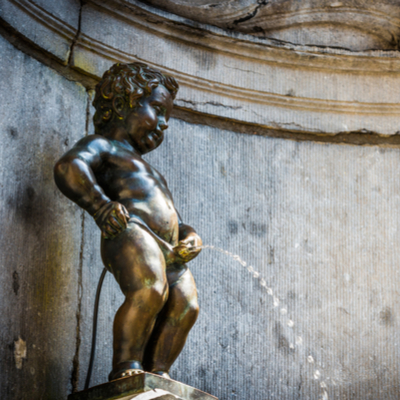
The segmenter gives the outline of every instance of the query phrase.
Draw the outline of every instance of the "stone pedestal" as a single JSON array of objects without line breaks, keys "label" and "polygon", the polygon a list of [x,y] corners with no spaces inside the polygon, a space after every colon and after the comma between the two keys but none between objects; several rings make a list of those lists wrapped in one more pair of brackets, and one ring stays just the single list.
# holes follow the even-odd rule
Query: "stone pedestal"
[{"label": "stone pedestal", "polygon": [[192,387],[173,380],[166,379],[150,373],[140,374],[120,379],[90,388],[90,389],[75,393],[68,396],[68,400],[107,400],[111,399],[116,400],[128,400],[132,399],[139,400],[149,400],[153,399],[164,400],[217,400],[217,398]]}]

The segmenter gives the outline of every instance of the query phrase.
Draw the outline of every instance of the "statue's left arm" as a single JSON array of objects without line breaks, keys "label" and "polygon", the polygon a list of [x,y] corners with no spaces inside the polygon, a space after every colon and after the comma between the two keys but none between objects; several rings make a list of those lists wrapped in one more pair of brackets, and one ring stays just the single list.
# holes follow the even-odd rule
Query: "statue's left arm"
[{"label": "statue's left arm", "polygon": [[202,245],[202,240],[200,237],[192,227],[188,225],[183,223],[180,216],[178,212],[177,212],[179,223],[179,241],[178,245],[174,249],[175,253],[181,257],[185,262],[189,262],[193,259],[200,253]]}]

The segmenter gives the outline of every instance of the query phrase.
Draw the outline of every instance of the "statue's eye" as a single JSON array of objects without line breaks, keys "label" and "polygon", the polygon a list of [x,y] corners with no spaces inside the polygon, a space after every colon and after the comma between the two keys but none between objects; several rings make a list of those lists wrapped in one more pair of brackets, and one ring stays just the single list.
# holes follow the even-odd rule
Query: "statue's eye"
[{"label": "statue's eye", "polygon": [[153,107],[156,111],[157,115],[165,115],[166,113],[166,109],[164,107],[157,105],[153,105]]}]

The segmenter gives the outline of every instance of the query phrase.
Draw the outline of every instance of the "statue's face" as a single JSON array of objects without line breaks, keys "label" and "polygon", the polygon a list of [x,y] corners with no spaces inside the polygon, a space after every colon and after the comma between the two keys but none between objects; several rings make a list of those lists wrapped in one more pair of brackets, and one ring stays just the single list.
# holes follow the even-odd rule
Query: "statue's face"
[{"label": "statue's face", "polygon": [[168,122],[173,105],[173,100],[171,95],[167,89],[160,84],[150,95],[141,99],[139,107],[126,118],[126,125],[131,143],[139,153],[144,154],[157,148],[162,142],[164,138],[164,132],[168,127]]}]

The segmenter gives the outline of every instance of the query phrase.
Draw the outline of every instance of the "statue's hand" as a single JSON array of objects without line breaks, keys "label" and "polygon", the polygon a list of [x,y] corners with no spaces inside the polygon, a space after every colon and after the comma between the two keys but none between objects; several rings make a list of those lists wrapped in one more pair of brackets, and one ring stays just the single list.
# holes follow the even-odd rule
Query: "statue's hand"
[{"label": "statue's hand", "polygon": [[183,240],[179,241],[178,245],[174,247],[174,252],[178,260],[184,263],[188,262],[195,258],[201,251],[202,241],[200,237],[196,233],[192,232]]},{"label": "statue's hand", "polygon": [[94,217],[95,220],[102,232],[102,237],[106,239],[111,239],[115,238],[118,234],[125,230],[130,217],[128,212],[125,207],[121,204],[117,202],[109,202],[98,210],[95,214]]}]

